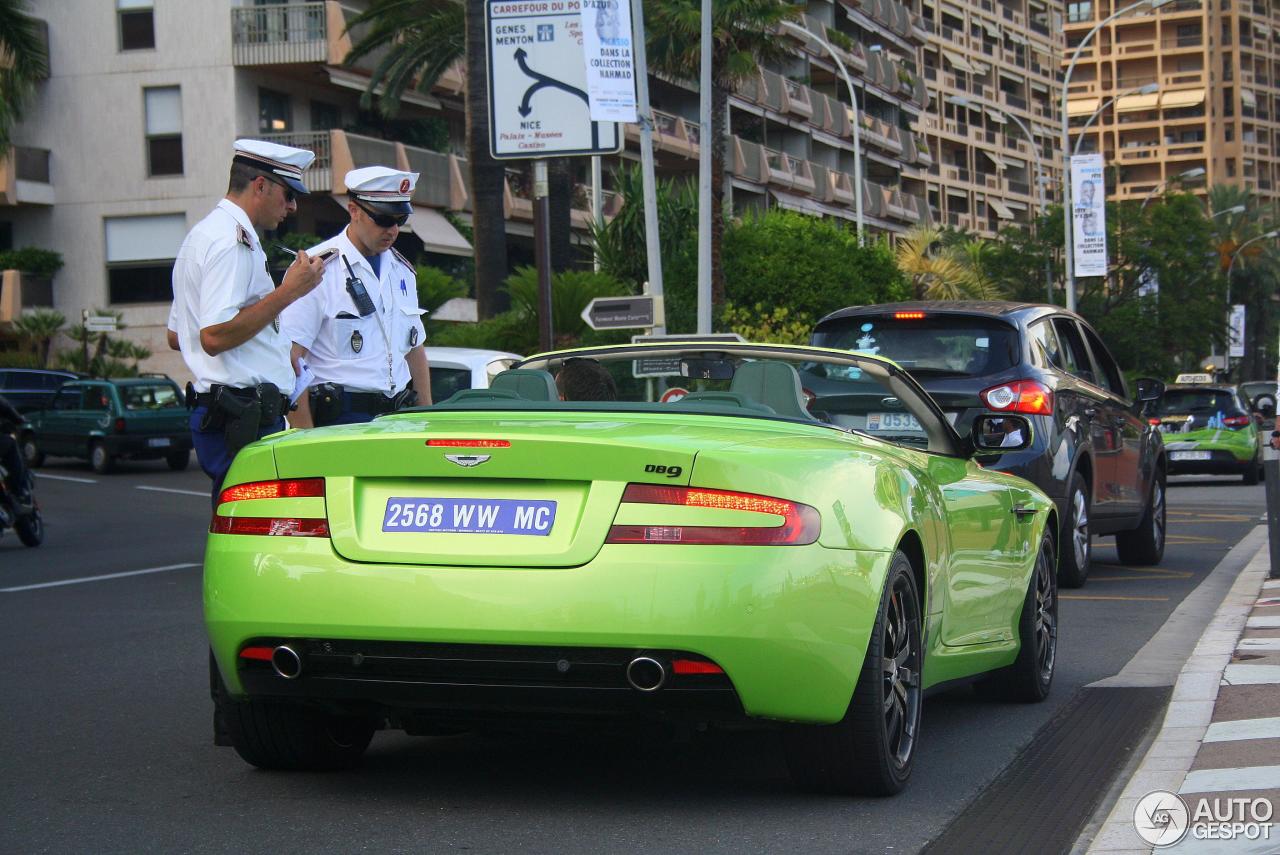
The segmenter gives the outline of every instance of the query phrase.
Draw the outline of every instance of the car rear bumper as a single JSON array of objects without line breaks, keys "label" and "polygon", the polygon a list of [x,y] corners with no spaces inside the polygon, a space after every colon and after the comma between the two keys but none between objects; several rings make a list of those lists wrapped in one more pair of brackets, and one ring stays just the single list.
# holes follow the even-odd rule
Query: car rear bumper
[{"label": "car rear bumper", "polygon": [[[107,449],[112,455],[135,457],[161,457],[173,452],[189,452],[192,447],[190,432],[179,434],[125,435],[112,435],[105,438]],[[152,444],[156,441],[162,441],[167,444]]]},{"label": "car rear bumper", "polygon": [[1206,461],[1179,460],[1175,458],[1175,453],[1169,453],[1168,474],[1205,474],[1242,473],[1259,464],[1254,455],[1242,458],[1238,457],[1233,451],[1219,450],[1210,450],[1211,459]]},{"label": "car rear bumper", "polygon": [[[224,681],[232,697],[286,697],[329,702],[370,703],[394,710],[448,709],[520,714],[552,708],[597,715],[691,704],[710,718],[745,716],[832,723],[843,717],[863,660],[891,554],[805,547],[726,547],[607,545],[587,564],[573,568],[433,567],[352,563],[335,555],[328,540],[209,535],[204,586],[206,625]],[[686,655],[704,658],[724,669],[719,683],[694,682],[701,695],[681,695],[678,681],[649,697],[626,684],[624,663],[640,654],[660,659]],[[307,655],[335,644],[340,672],[304,669],[311,679],[282,680],[271,669],[238,656],[244,647],[281,641],[304,645]],[[454,671],[440,669],[433,653],[409,675],[350,668],[357,652],[364,663],[379,645],[424,650],[440,645],[463,646]],[[576,685],[543,671],[511,666],[511,661],[549,661],[550,650],[569,663],[568,672],[580,676],[593,656],[607,664],[593,685]],[[474,651],[495,651],[495,645],[514,650],[494,669]]]}]

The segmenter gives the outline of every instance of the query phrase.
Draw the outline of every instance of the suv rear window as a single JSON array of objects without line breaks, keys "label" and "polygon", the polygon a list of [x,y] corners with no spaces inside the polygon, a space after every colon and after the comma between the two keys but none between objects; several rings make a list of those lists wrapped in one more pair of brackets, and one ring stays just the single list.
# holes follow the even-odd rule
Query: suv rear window
[{"label": "suv rear window", "polygon": [[133,411],[180,408],[185,406],[185,401],[180,401],[177,388],[167,383],[156,384],[120,386],[118,390],[125,409]]},{"label": "suv rear window", "polygon": [[981,376],[999,373],[1019,363],[1019,337],[1015,328],[989,318],[958,315],[939,315],[916,319],[905,319],[885,315],[848,317],[828,323],[814,333],[812,344],[885,357],[893,360],[912,373],[924,376]]},{"label": "suv rear window", "polygon": [[1234,394],[1226,390],[1208,389],[1168,389],[1160,400],[1157,411],[1157,415],[1174,415],[1206,413],[1211,414],[1221,413],[1225,416],[1244,414]]}]

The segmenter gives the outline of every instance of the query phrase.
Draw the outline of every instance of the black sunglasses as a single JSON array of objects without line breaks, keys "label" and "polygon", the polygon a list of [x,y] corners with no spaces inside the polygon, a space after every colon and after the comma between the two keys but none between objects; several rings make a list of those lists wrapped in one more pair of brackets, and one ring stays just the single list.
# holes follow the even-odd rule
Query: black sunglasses
[{"label": "black sunglasses", "polygon": [[407,222],[409,215],[405,214],[395,215],[390,215],[375,213],[357,202],[357,206],[380,228],[401,227]]},{"label": "black sunglasses", "polygon": [[283,188],[285,192],[284,194],[287,203],[292,203],[296,202],[296,194],[294,190],[286,184],[273,178],[268,177],[264,175],[264,179]]}]

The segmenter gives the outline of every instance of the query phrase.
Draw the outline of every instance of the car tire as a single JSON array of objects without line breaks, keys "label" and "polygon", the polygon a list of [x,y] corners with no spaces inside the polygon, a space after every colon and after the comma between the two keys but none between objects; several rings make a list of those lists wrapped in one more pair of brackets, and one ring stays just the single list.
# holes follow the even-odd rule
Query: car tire
[{"label": "car tire", "polygon": [[167,454],[165,458],[169,469],[173,471],[183,471],[187,469],[189,465],[190,455],[190,450],[184,450],[180,452],[175,451]]},{"label": "car tire", "polygon": [[1121,563],[1129,565],[1155,565],[1161,561],[1164,553],[1167,527],[1167,500],[1166,485],[1163,473],[1157,472],[1152,485],[1146,510],[1138,527],[1133,530],[1116,533],[1116,548]]},{"label": "car tire", "polygon": [[1077,472],[1072,475],[1068,485],[1066,511],[1063,516],[1062,530],[1058,542],[1062,544],[1058,581],[1059,585],[1066,588],[1080,588],[1086,583],[1091,561],[1091,537],[1089,528],[1091,504],[1090,484]]},{"label": "car tire", "polygon": [[980,692],[1006,700],[1027,703],[1037,703],[1046,699],[1050,692],[1055,668],[1058,631],[1058,609],[1056,552],[1052,534],[1046,531],[1042,539],[1024,599],[1018,625],[1019,653],[1012,665],[993,674],[978,684]]},{"label": "car tire", "polygon": [[1255,459],[1247,469],[1243,472],[1242,480],[1245,485],[1255,485],[1259,483],[1261,479],[1262,464],[1260,460]]},{"label": "car tire", "polygon": [[24,433],[21,439],[20,448],[25,465],[31,468],[43,466],[46,457],[43,451],[38,446],[32,433]]},{"label": "car tire", "polygon": [[90,448],[90,463],[93,471],[99,474],[107,474],[113,471],[115,467],[115,458],[110,453],[103,442],[99,441],[95,441]]},{"label": "car tire", "polygon": [[[921,667],[923,656],[921,606],[912,565],[901,550],[892,559],[872,633],[850,704],[842,720],[834,725],[789,725],[784,732],[785,755],[793,780],[804,790],[821,793],[883,796],[899,793],[907,784],[914,762],[922,712]],[[892,670],[886,669],[884,662],[892,662]]]},{"label": "car tire", "polygon": [[263,701],[238,701],[224,700],[222,706],[226,727],[233,746],[242,759],[258,768],[291,771],[331,771],[351,768],[358,765],[376,730],[376,724],[369,718],[333,715],[303,706]]}]

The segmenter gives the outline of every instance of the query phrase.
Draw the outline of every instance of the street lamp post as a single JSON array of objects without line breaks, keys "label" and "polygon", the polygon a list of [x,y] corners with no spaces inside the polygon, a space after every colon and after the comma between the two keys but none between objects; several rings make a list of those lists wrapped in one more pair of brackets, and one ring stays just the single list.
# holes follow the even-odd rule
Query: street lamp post
[{"label": "street lamp post", "polygon": [[792,21],[783,21],[782,26],[803,37],[819,44],[835,62],[846,85],[851,103],[854,152],[854,175],[855,225],[858,244],[862,247],[864,240],[863,189],[860,123],[860,118],[854,85],[845,65],[836,51],[826,40]]},{"label": "street lamp post", "polygon": [[1080,147],[1087,135],[1088,129],[1101,114],[1115,102],[1121,98],[1128,97],[1132,95],[1144,95],[1157,93],[1160,86],[1156,83],[1149,83],[1132,89],[1111,98],[1101,105],[1090,117],[1084,126],[1078,130],[1079,135],[1072,151],[1072,156],[1078,155]]},{"label": "street lamp post", "polygon": [[1194,180],[1204,176],[1207,171],[1201,167],[1195,167],[1164,180],[1160,184],[1145,196],[1139,210],[1144,209],[1155,196],[1159,193],[1170,183],[1176,181],[1180,183],[1184,181]]},{"label": "street lamp post", "polygon": [[1227,273],[1227,304],[1230,308],[1231,300],[1231,282],[1234,265],[1241,252],[1248,246],[1254,243],[1261,241],[1280,237],[1280,230],[1273,230],[1257,236],[1242,243],[1232,254]]},{"label": "street lamp post", "polygon": [[1102,27],[1120,17],[1145,6],[1155,10],[1172,0],[1139,0],[1113,13],[1094,26],[1084,37],[1074,51],[1062,84],[1061,109],[1061,148],[1063,160],[1064,249],[1066,306],[1069,311],[1074,311],[1076,307],[1072,234],[1073,213],[1071,204],[1070,145],[1069,122],[1067,101],[1070,82],[1075,67],[1082,52]]}]

